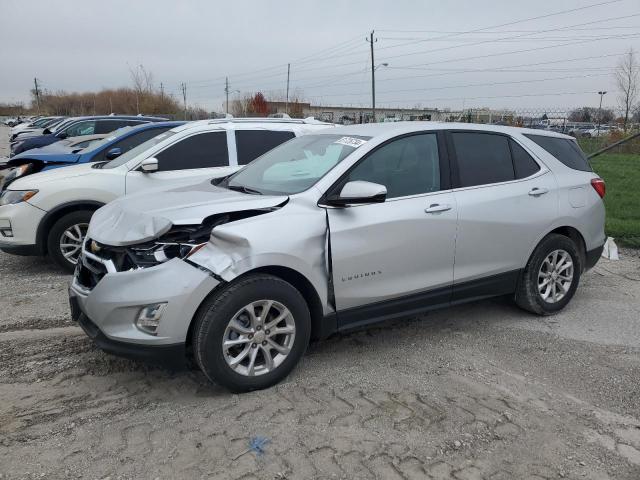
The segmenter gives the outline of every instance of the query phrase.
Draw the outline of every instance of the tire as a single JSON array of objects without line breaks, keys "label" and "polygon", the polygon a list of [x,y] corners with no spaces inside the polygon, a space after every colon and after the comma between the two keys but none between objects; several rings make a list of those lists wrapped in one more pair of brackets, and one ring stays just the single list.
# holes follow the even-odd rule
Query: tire
[{"label": "tire", "polygon": [[[518,306],[526,310],[539,315],[551,315],[563,309],[571,300],[578,286],[582,268],[582,258],[576,244],[568,237],[557,234],[549,234],[538,245],[521,275],[516,292],[515,301]],[[552,277],[553,273],[552,262],[546,263],[543,269],[543,263],[555,252],[565,252],[571,260],[572,264],[570,268],[566,267],[568,262],[561,262],[562,254],[558,253],[557,265],[561,271],[558,277]],[[546,300],[543,295],[555,281],[557,291],[562,298],[554,299],[551,293]],[[565,278],[570,278],[570,284],[567,285]],[[560,286],[560,282],[564,282],[564,288]],[[539,285],[539,280],[544,283]],[[549,281],[544,285],[545,280]],[[543,292],[539,289],[543,287]]]},{"label": "tire", "polygon": [[[72,229],[71,233],[75,238],[77,234],[73,232],[75,225],[83,233],[82,238],[84,241],[84,236],[93,212],[89,210],[79,210],[65,215],[56,221],[50,230],[47,239],[47,252],[54,262],[67,272],[73,273],[77,262],[76,254],[79,254],[79,250],[74,250],[72,257],[65,257],[65,252],[62,251],[61,246],[63,236],[68,229]],[[68,238],[68,245],[75,244],[74,240]],[[66,252],[73,250],[70,246]]]},{"label": "tire", "polygon": [[[289,283],[277,277],[264,274],[254,274],[242,278],[210,296],[200,307],[194,318],[193,343],[193,353],[197,364],[209,380],[235,392],[244,392],[266,388],[277,384],[292,371],[304,354],[309,342],[311,330],[311,322],[309,308],[301,293]],[[279,331],[290,331],[293,324],[293,334],[278,334],[265,338],[270,323],[287,312],[291,313],[276,325]],[[261,321],[264,301],[272,301],[266,322]],[[255,325],[250,322],[250,313],[245,309],[251,305],[256,319]],[[289,349],[285,356],[271,347],[274,342],[282,349]],[[243,342],[228,348],[223,348],[223,342]],[[241,333],[229,324],[235,319],[234,325],[243,327],[245,332]],[[242,357],[241,361],[233,368],[229,362]],[[267,368],[267,356],[271,358],[271,368]],[[251,368],[252,355],[254,362]]]}]

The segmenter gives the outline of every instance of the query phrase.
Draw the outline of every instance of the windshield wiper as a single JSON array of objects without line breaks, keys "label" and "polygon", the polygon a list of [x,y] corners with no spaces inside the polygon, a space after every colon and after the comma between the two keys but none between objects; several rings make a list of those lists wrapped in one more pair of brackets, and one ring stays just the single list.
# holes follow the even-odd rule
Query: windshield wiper
[{"label": "windshield wiper", "polygon": [[262,192],[259,191],[245,186],[243,185],[227,185],[226,188],[230,190],[236,191],[249,194],[253,194],[262,195]]}]

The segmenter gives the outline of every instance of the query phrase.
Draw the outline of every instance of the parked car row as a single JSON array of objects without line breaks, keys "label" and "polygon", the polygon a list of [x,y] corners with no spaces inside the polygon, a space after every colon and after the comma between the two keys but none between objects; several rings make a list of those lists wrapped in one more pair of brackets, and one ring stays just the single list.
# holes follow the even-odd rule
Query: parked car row
[{"label": "parked car row", "polygon": [[[19,132],[13,132],[10,143],[11,157],[35,148],[40,148],[70,137],[109,133],[124,126],[132,126],[152,122],[166,121],[166,118],[138,116],[120,116],[110,115],[106,116],[76,117],[65,119],[59,119],[51,128],[45,127],[42,131],[25,129]],[[30,133],[25,134],[25,130]]]},{"label": "parked car row", "polygon": [[[168,187],[214,177],[227,175],[277,145],[303,133],[327,127],[324,123],[312,121],[288,121],[265,119],[260,121],[239,119],[195,122],[160,122],[148,123],[135,127],[125,127],[80,151],[65,147],[34,149],[15,156],[8,163],[15,167],[7,176],[1,189],[0,204],[8,204],[0,212],[0,249],[6,252],[28,255],[48,255],[67,271],[74,271],[91,214],[101,206],[120,196],[149,188]],[[29,197],[27,201],[21,201],[22,195]]]},{"label": "parked car row", "polygon": [[[101,349],[115,354],[174,366],[193,361],[209,379],[236,392],[268,387],[282,380],[300,360],[310,340],[383,320],[497,295],[510,295],[520,307],[543,316],[564,309],[577,289],[581,274],[597,262],[604,244],[604,182],[594,174],[574,138],[554,132],[487,125],[423,122],[395,122],[339,127],[312,120],[262,119],[225,119],[170,125],[163,123],[123,129],[78,152],[42,153],[29,164],[58,164],[58,168],[14,176],[0,193],[0,249],[14,254],[47,254],[74,275],[68,292],[72,316]],[[141,139],[164,128],[163,132],[127,150],[126,139]]]}]

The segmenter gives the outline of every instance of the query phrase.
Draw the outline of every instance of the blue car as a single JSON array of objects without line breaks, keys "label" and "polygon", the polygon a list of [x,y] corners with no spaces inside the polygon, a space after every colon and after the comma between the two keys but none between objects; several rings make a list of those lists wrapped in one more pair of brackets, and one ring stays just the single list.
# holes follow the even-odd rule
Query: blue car
[{"label": "blue car", "polygon": [[56,144],[43,148],[32,149],[11,158],[6,164],[10,167],[15,167],[8,173],[0,190],[3,190],[16,179],[34,173],[81,163],[109,161],[128,151],[142,143],[168,130],[186,123],[182,121],[173,121],[169,122],[161,122],[145,123],[141,125],[123,127],[113,132],[107,137],[93,143],[81,150],[69,145],[60,145]]},{"label": "blue car", "polygon": [[32,137],[22,140],[18,137],[11,144],[11,157],[32,149],[43,147],[69,137],[107,133],[112,132],[124,126],[130,126],[153,122],[166,121],[166,118],[139,116],[120,116],[111,115],[107,116],[78,117],[67,120],[56,128],[55,133],[45,128],[42,135]]}]

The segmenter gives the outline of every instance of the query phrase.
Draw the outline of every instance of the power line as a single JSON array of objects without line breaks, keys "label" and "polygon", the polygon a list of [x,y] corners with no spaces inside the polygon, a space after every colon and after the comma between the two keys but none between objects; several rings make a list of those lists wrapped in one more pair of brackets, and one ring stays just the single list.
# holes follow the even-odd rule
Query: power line
[{"label": "power line", "polygon": [[[629,34],[624,36],[614,35],[616,36],[601,37],[597,40],[592,39],[573,42],[567,42],[559,44],[536,47],[481,55],[476,55],[465,57],[452,58],[424,63],[418,64],[413,64],[402,66],[391,66],[391,68],[397,68],[418,69],[418,67],[422,67],[473,60],[483,59],[523,53],[527,53],[561,47],[579,45],[590,43],[595,41],[634,38],[640,36],[640,34]],[[313,67],[296,70],[299,72],[306,72],[321,69],[325,69],[329,66],[323,66],[319,67]],[[330,65],[335,68],[357,64],[361,62],[348,62],[344,63]],[[351,74],[360,73],[357,71]],[[261,77],[260,79],[267,77]]]},{"label": "power line", "polygon": [[[477,55],[453,59],[449,59],[413,65],[408,66],[428,66],[438,64],[480,59],[521,53],[525,53],[553,48],[583,44],[595,41],[596,40],[585,40],[583,41],[571,42],[554,45],[549,45],[525,49],[503,52],[481,55]],[[602,40],[621,39],[621,36],[610,36],[608,37],[603,37],[598,39],[598,41]],[[626,38],[634,38],[640,36],[640,34],[630,34],[623,37]]]},{"label": "power line", "polygon": [[[480,32],[492,29],[496,29],[521,23],[525,23],[530,21],[542,19],[574,12],[618,2],[622,0],[611,0],[609,1],[601,2],[571,9],[555,12],[534,17],[527,18],[496,25],[469,30],[457,33],[448,34],[437,38],[445,38],[449,36],[454,36],[456,35]],[[379,30],[383,32],[387,30]]]},{"label": "power line", "polygon": [[[340,42],[334,46],[325,48],[314,53],[300,58],[289,63],[298,64],[307,63],[314,60],[314,57],[321,54],[332,53],[341,49],[347,48],[351,48],[350,44],[361,38],[361,34],[343,42]],[[235,73],[231,75],[235,78],[273,70],[275,69],[282,68],[288,64],[285,63],[283,64],[279,64],[254,70],[246,71],[243,73]],[[225,76],[220,76],[204,80],[194,81],[189,82],[190,85],[205,82],[212,82],[218,80],[224,80]]]},{"label": "power line", "polygon": [[[401,76],[381,79],[376,81],[386,81],[419,78],[426,78],[449,75],[459,73],[506,72],[527,72],[527,70],[515,70],[521,67],[529,67],[552,64],[604,58],[619,56],[624,54],[625,52],[602,55],[568,58],[543,62],[527,63],[491,68],[482,68],[478,69],[470,68],[454,68],[446,69],[415,67],[411,66],[401,67],[388,66],[387,68],[393,70],[427,70],[431,71],[438,70],[442,72],[423,75]],[[329,85],[334,86],[339,86],[362,83],[362,81],[336,83],[337,80],[350,76],[361,74],[369,71],[369,67],[340,74],[317,75],[299,78],[297,81],[298,85],[302,84],[303,88],[317,88]],[[267,90],[269,86],[279,85],[281,82],[260,83],[260,89]],[[319,83],[315,83],[310,85],[305,85],[304,82],[310,80],[317,80],[321,78],[330,78],[330,80],[324,80]],[[593,67],[598,69],[611,68],[609,67]]]},{"label": "power line", "polygon": [[[443,47],[426,51],[406,53],[387,57],[391,59],[415,55],[421,55],[427,53],[431,53],[449,50],[469,46],[474,46],[494,42],[494,40],[489,40],[485,39],[477,42],[463,45],[458,45]],[[582,26],[606,22],[607,21],[640,16],[640,12],[636,14],[628,15],[620,17],[614,17],[607,19],[602,19],[571,25],[569,27]],[[502,40],[520,38],[527,36],[533,35],[533,33],[526,33],[499,39]],[[540,30],[539,33],[544,33],[561,30],[568,27],[556,27],[551,29]],[[419,42],[429,41],[427,39]],[[397,47],[402,45],[397,45],[393,47]],[[420,43],[418,42],[410,42],[413,43]],[[384,48],[380,48],[381,51]]]},{"label": "power line", "polygon": [[[484,27],[463,32],[461,34],[478,32],[527,22],[578,11],[619,2],[622,0],[608,0],[608,1],[587,5],[575,8],[527,18],[488,27]],[[341,46],[343,47],[361,37],[358,36],[340,43],[333,47],[329,47],[290,63],[305,63],[312,61],[311,58],[321,53],[325,53]],[[244,73],[234,74],[234,78],[272,70],[276,68],[283,68],[286,63],[251,71]],[[196,83],[208,82],[215,80],[221,80],[225,78],[221,76],[210,79],[201,81],[193,81],[189,84]],[[434,38],[440,39],[460,35],[459,33],[453,33]]]},{"label": "power line", "polygon": [[[532,51],[539,49],[552,48],[559,46],[572,45],[616,38],[635,38],[637,34],[625,34],[627,35],[603,36],[557,45],[552,45],[530,49],[516,51],[512,53],[522,53]],[[556,31],[583,25],[590,25],[615,20],[640,16],[640,13],[624,16],[601,19],[583,23],[543,30],[535,30],[528,33],[542,33],[550,31]],[[492,42],[489,40],[485,40],[475,43],[417,52],[413,52],[386,57],[385,59],[401,58],[407,56],[419,55],[466,46],[471,46]],[[360,62],[353,61],[348,63],[335,64],[299,69],[295,70],[298,72],[304,72],[325,69],[329,67],[338,67],[359,64]],[[353,53],[345,53],[328,57],[324,57],[323,61],[332,58],[342,58],[365,53],[362,51]],[[259,79],[275,77],[283,75],[282,71],[274,74],[260,76]],[[504,53],[492,54],[492,56],[497,56],[510,53]],[[206,87],[210,85],[202,85],[200,86],[194,86],[193,88]],[[569,12],[574,10],[568,10],[556,14]],[[380,47],[380,51],[389,47]],[[252,81],[255,79],[251,78],[244,81]],[[578,9],[589,8],[589,5]],[[602,4],[613,3],[611,2],[605,2]],[[539,17],[531,17],[536,20]],[[507,38],[517,38],[515,37],[504,37]],[[470,57],[467,59],[472,59],[475,57]],[[460,60],[451,60],[455,62]]]},{"label": "power line", "polygon": [[[492,82],[458,85],[451,85],[439,87],[416,88],[408,89],[397,89],[378,92],[382,94],[393,93],[415,92],[424,91],[432,91],[449,89],[478,87],[491,86],[497,86],[518,84],[535,83],[549,81],[597,77],[608,76],[608,72],[601,74],[578,75],[559,77],[555,77],[539,79],[532,79],[497,82]],[[345,93],[344,91],[340,93],[314,96],[310,96],[311,98],[322,97],[349,96],[359,95],[354,92]]]},{"label": "power line", "polygon": [[[419,33],[425,33],[458,34],[456,35],[470,34],[489,35],[507,33],[535,33],[539,30],[511,30],[489,31],[474,32],[454,31],[430,30],[406,30],[402,31],[390,30],[377,30],[380,32],[387,32],[410,33],[414,32]],[[590,31],[600,29],[604,29],[608,30],[615,29],[640,29],[640,26],[608,26],[604,27],[576,28],[568,28],[565,30],[574,31]],[[408,40],[419,39],[419,37],[378,37],[380,38],[404,40]]]}]

